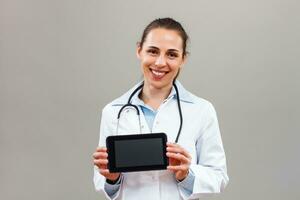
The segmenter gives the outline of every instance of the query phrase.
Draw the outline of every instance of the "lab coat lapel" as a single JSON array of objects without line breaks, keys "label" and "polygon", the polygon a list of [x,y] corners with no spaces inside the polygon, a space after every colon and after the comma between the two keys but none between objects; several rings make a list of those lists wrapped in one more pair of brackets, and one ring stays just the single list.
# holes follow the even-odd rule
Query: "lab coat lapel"
[{"label": "lab coat lapel", "polygon": [[[139,118],[135,109],[129,107],[125,109],[124,110],[121,115],[119,120],[119,124],[118,133],[116,133],[116,135],[120,135],[135,134],[140,134]],[[118,120],[119,119],[115,119],[115,124],[117,127]]]}]

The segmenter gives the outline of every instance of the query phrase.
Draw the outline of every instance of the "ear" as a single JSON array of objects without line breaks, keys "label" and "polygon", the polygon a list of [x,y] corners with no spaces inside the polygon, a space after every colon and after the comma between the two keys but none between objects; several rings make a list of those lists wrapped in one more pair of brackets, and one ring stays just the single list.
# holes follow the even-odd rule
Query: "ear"
[{"label": "ear", "polygon": [[139,43],[137,45],[136,51],[136,55],[138,59],[141,59],[141,51],[142,49]]},{"label": "ear", "polygon": [[187,59],[187,55],[186,54],[183,58],[182,63],[180,66],[181,70],[185,64]]}]

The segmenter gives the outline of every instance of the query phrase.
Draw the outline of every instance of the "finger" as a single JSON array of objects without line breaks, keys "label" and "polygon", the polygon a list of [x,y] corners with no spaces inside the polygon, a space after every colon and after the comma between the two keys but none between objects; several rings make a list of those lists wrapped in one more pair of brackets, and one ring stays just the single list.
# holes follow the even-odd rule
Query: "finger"
[{"label": "finger", "polygon": [[112,173],[108,170],[110,169],[101,169],[99,170],[100,174],[107,176],[110,175],[119,174],[117,173]]},{"label": "finger", "polygon": [[104,176],[106,176],[110,174],[109,170],[107,169],[99,169],[99,173],[103,175]]},{"label": "finger", "polygon": [[93,157],[94,159],[107,158],[108,156],[108,154],[104,152],[95,152],[94,154],[93,152]]},{"label": "finger", "polygon": [[105,147],[97,147],[96,150],[96,152],[106,152],[107,150],[107,148]]},{"label": "finger", "polygon": [[188,166],[184,165],[180,165],[178,166],[167,166],[167,169],[175,172],[178,171],[185,171],[189,169]]},{"label": "finger", "polygon": [[167,157],[172,158],[176,160],[178,160],[184,163],[189,163],[190,161],[190,159],[185,156],[184,155],[179,153],[174,153],[168,152],[166,153]]},{"label": "finger", "polygon": [[98,166],[103,165],[107,165],[108,164],[108,160],[106,159],[94,159],[94,164]]},{"label": "finger", "polygon": [[107,165],[98,165],[94,164],[94,165],[98,171],[101,169],[107,169],[108,168]]},{"label": "finger", "polygon": [[105,163],[105,165],[100,165],[100,169],[108,169],[108,167]]},{"label": "finger", "polygon": [[167,146],[167,151],[170,152],[184,154],[182,155],[186,156],[190,161],[192,158],[189,153],[189,152],[184,149],[184,148],[179,145],[175,143],[167,143],[168,147]]},{"label": "finger", "polygon": [[183,155],[178,153],[172,153],[168,152],[166,153],[167,157],[175,159],[180,161],[186,164],[190,164],[190,159],[189,159]]},{"label": "finger", "polygon": [[178,153],[184,154],[185,153],[183,149],[178,147],[167,147],[167,151],[169,152]]},{"label": "finger", "polygon": [[182,147],[178,145],[176,146],[172,146],[174,145],[167,147],[167,151],[169,152],[178,153],[182,154],[189,158],[191,158],[190,154]]},{"label": "finger", "polygon": [[167,142],[167,146],[174,147],[179,146],[179,145],[175,143]]},{"label": "finger", "polygon": [[106,164],[94,164],[94,165],[98,170],[101,169],[107,169],[108,167],[108,165]]},{"label": "finger", "polygon": [[94,159],[107,158],[108,156],[109,155],[105,152],[95,152],[94,154],[93,152],[93,157]]}]

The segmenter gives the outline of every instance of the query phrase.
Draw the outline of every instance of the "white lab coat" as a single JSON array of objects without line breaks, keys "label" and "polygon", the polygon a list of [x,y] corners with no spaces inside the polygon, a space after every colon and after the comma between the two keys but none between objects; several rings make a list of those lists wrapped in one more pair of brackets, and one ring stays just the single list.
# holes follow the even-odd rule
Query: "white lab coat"
[{"label": "white lab coat", "polygon": [[[218,124],[216,113],[211,103],[186,91],[180,83],[176,81],[178,87],[182,110],[183,120],[183,125],[180,137],[178,143],[189,152],[192,158],[190,169],[195,176],[192,195],[187,196],[179,188],[173,173],[167,170],[138,172],[123,173],[123,176],[120,189],[112,199],[139,200],[164,200],[197,199],[205,194],[218,193],[222,191],[228,183],[229,179],[227,175],[226,160]],[[152,132],[163,132],[167,134],[169,142],[174,142],[179,128],[180,121],[177,103],[175,98],[167,98],[159,108],[153,123]],[[127,103],[129,97],[132,92],[139,84],[137,84],[125,94],[104,107],[101,121],[99,146],[105,146],[106,137],[110,135],[116,135],[117,115],[121,106]],[[122,114],[120,119],[118,135],[125,134],[136,134],[140,131],[137,114],[134,109],[126,109]],[[95,189],[104,195],[107,199],[111,199],[104,190],[105,179],[95,167],[94,172],[94,181]],[[141,117],[142,133],[151,133],[142,111],[141,112]],[[137,93],[131,102],[135,105]]]}]

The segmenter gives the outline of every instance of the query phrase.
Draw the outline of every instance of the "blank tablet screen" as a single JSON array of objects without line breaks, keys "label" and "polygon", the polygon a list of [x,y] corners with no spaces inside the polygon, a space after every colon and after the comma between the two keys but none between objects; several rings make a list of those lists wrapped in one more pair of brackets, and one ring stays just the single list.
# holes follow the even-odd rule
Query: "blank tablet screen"
[{"label": "blank tablet screen", "polygon": [[164,164],[163,156],[163,148],[162,139],[160,138],[149,138],[147,139],[122,140],[116,141],[115,142],[115,157],[116,167],[126,167],[135,166],[156,165],[160,165]]},{"label": "blank tablet screen", "polygon": [[107,137],[106,141],[108,152],[108,167],[111,172],[125,172],[136,171],[155,170],[166,169],[168,164],[168,159],[166,155],[166,147],[167,137],[165,133],[151,133],[147,134],[143,134],[112,136]]}]

